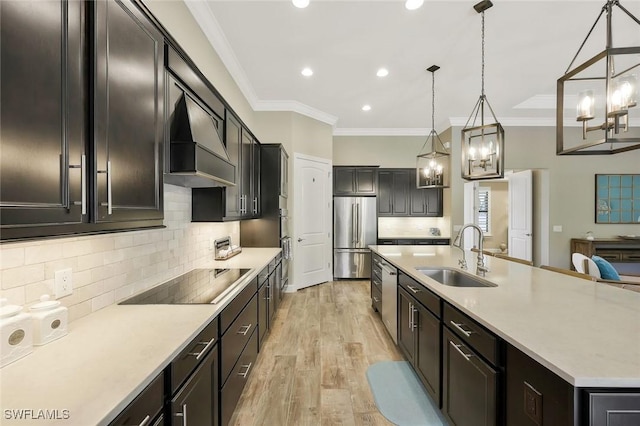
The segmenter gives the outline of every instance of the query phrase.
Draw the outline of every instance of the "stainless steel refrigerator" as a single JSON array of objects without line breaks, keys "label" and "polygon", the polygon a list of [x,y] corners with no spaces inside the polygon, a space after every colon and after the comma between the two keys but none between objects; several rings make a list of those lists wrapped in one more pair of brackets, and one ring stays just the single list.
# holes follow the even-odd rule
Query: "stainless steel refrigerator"
[{"label": "stainless steel refrigerator", "polygon": [[376,244],[377,232],[376,197],[334,197],[334,278],[370,278],[370,271],[371,253],[367,246]]}]

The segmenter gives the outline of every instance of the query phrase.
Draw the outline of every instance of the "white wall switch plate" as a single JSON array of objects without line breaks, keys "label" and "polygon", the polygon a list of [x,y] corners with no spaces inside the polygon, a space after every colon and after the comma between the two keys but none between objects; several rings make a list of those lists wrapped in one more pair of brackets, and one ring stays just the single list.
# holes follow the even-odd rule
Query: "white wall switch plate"
[{"label": "white wall switch plate", "polygon": [[56,299],[72,294],[73,289],[72,280],[72,268],[61,270],[55,272],[54,289],[55,297]]},{"label": "white wall switch plate", "polygon": [[553,232],[562,232],[563,228],[561,225],[554,225],[553,228]]}]

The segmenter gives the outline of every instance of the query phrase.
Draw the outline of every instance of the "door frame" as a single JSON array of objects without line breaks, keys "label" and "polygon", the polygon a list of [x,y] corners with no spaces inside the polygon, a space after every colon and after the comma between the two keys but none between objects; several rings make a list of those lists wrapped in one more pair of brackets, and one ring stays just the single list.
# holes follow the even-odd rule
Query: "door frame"
[{"label": "door frame", "polygon": [[328,173],[327,174],[326,197],[329,207],[326,212],[324,219],[328,231],[327,246],[327,256],[329,263],[327,270],[326,281],[333,281],[333,237],[332,220],[333,208],[332,203],[333,171],[332,160],[330,159],[294,152],[293,157],[293,217],[289,220],[293,219],[292,251],[291,270],[292,283],[288,287],[288,292],[293,292],[305,287],[299,285],[301,280],[300,275],[300,268],[296,267],[296,262],[300,260],[295,254],[297,247],[297,240],[301,232],[300,226],[300,222],[295,219],[299,212],[299,207],[295,200],[302,200],[302,188],[301,186],[302,180],[297,178],[300,173],[299,168],[300,160],[313,161],[327,166]]}]

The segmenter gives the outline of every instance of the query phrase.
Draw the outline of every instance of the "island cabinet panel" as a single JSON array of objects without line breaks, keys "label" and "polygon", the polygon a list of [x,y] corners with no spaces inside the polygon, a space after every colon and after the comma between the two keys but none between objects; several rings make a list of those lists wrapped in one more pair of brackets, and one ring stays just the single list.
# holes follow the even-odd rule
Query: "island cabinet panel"
[{"label": "island cabinet panel", "polygon": [[590,426],[636,426],[640,425],[640,389],[594,389],[592,390],[584,390],[582,395],[584,420],[580,423]]},{"label": "island cabinet panel", "polygon": [[547,369],[511,345],[507,345],[506,355],[506,419],[507,425],[530,426],[540,425],[559,426],[570,426],[574,424],[574,389],[570,384]]}]

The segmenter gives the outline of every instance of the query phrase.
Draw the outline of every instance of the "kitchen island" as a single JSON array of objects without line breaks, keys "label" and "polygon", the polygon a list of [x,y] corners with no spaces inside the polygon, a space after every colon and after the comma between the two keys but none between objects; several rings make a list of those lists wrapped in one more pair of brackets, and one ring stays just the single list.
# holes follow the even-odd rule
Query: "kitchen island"
[{"label": "kitchen island", "polygon": [[[112,305],[70,324],[68,335],[41,347],[35,347],[33,353],[0,369],[0,403],[3,425],[21,424],[107,425],[180,354],[196,336],[234,300],[280,252],[280,248],[245,248],[241,254],[225,261],[213,261],[199,266],[205,268],[252,268],[241,283],[232,290],[227,297],[218,304],[183,305]],[[36,418],[40,415],[53,416]]]},{"label": "kitchen island", "polygon": [[[376,308],[380,294],[375,271],[386,270],[397,277],[397,338],[399,347],[418,375],[430,395],[453,425],[610,425],[609,416],[619,416],[620,425],[637,425],[640,417],[640,294],[610,286],[493,257],[484,257],[489,271],[484,278],[492,286],[462,287],[444,285],[419,270],[444,268],[463,273],[458,264],[463,252],[453,247],[413,246],[371,246],[373,254],[372,305]],[[382,272],[382,319],[390,305],[396,305],[393,300],[385,306],[384,285],[389,285],[388,272]],[[474,276],[477,254],[467,250],[468,274]]]}]

